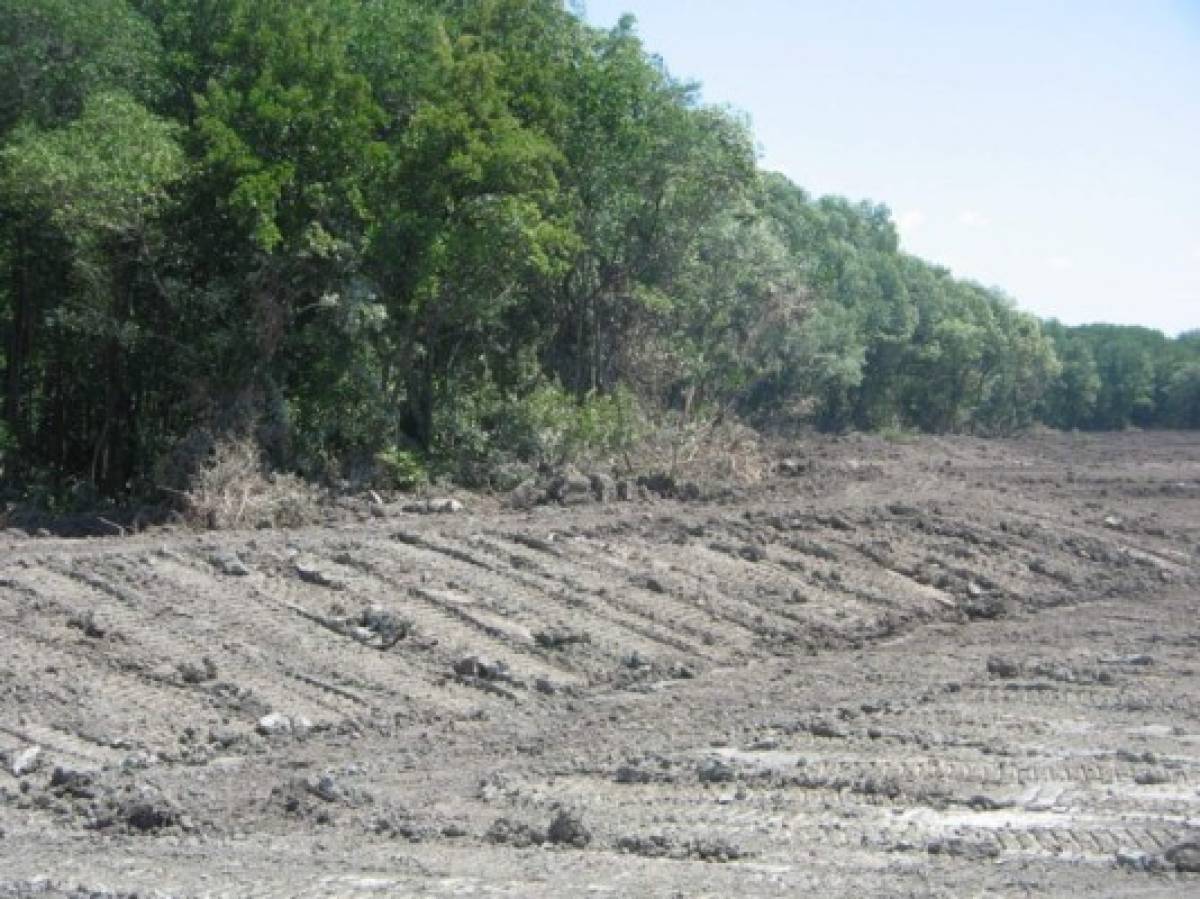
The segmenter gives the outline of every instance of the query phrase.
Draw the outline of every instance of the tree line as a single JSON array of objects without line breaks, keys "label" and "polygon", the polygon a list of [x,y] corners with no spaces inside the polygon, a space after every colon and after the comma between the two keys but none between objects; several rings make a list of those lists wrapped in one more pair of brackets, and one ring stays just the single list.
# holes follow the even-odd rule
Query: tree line
[{"label": "tree line", "polygon": [[642,46],[631,17],[599,30],[549,0],[0,0],[0,473],[11,481],[86,482],[111,495],[163,483],[179,450],[223,434],[251,436],[275,466],[317,477],[338,477],[358,466],[535,457],[553,433],[592,443],[614,438],[639,414],[740,415],[751,421],[806,420],[822,427],[1006,433],[1040,420],[1061,428],[1200,427],[1200,333],[1171,340],[1149,329],[1040,323],[1005,297],[901,251],[886,207],[809,194],[780,175],[758,170],[752,133],[741,115],[710,104]]}]

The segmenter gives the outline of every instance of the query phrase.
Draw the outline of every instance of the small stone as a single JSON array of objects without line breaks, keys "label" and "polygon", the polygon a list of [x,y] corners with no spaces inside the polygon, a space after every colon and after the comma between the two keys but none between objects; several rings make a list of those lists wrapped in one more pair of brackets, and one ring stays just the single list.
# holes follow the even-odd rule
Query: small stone
[{"label": "small stone", "polygon": [[336,782],[332,776],[328,775],[324,775],[318,778],[313,778],[308,781],[307,786],[308,791],[313,795],[327,802],[333,802],[339,799],[340,794]]},{"label": "small stone", "polygon": [[326,573],[313,563],[297,560],[294,564],[297,574],[301,580],[307,583],[332,589],[342,589],[344,585],[339,581]]},{"label": "small stone", "polygon": [[40,746],[31,746],[13,756],[9,764],[9,769],[13,777],[18,778],[36,771],[42,765],[42,750]]},{"label": "small stone", "polygon": [[505,663],[498,661],[493,661],[474,656],[470,656],[460,660],[454,667],[454,672],[461,677],[469,677],[484,680],[503,680],[508,678],[508,668]]},{"label": "small stone", "polygon": [[1179,844],[1167,850],[1164,854],[1165,860],[1174,866],[1179,873],[1200,873],[1200,842],[1191,841]]},{"label": "small stone", "polygon": [[736,772],[732,766],[719,759],[709,759],[700,766],[697,772],[698,780],[702,783],[730,783],[736,780]]},{"label": "small stone", "polygon": [[1134,776],[1134,782],[1139,785],[1145,786],[1166,784],[1171,780],[1165,772],[1158,770],[1146,770],[1137,772]]},{"label": "small stone", "polygon": [[598,473],[591,475],[590,480],[592,493],[595,499],[601,503],[606,503],[612,501],[617,496],[617,486],[615,480],[606,474]]},{"label": "small stone", "polygon": [[291,734],[293,730],[292,720],[287,716],[280,713],[271,713],[259,719],[256,730],[264,736],[275,736]]},{"label": "small stone", "polygon": [[251,571],[239,557],[232,553],[222,552],[211,554],[209,558],[210,563],[219,573],[229,576],[242,577],[250,575]]},{"label": "small stone", "polygon": [[1144,851],[1133,849],[1119,849],[1114,856],[1118,866],[1136,871],[1151,871],[1155,866],[1156,857]]},{"label": "small stone", "polygon": [[508,506],[520,510],[527,510],[544,503],[547,498],[546,492],[538,487],[534,481],[529,480],[520,484],[510,491],[506,500]]},{"label": "small stone", "polygon": [[1018,664],[1010,660],[1001,657],[993,656],[987,660],[987,670],[989,674],[995,677],[1003,679],[1009,679],[1017,677],[1020,673],[1020,668]]},{"label": "small stone", "polygon": [[71,616],[67,622],[67,626],[82,631],[85,637],[96,639],[104,638],[108,630],[97,621],[93,612],[89,611]]}]

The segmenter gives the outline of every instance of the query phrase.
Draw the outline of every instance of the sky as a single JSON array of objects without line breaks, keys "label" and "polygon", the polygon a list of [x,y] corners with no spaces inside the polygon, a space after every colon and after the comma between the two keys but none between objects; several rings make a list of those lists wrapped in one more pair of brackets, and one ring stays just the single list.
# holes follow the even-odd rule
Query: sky
[{"label": "sky", "polygon": [[765,168],[780,171],[814,195],[833,194],[885,203],[893,211],[905,250],[950,268],[956,275],[1005,290],[1021,308],[1071,324],[1100,321],[1156,327],[1170,334],[1200,328],[1200,0],[724,0],[585,0],[586,15],[592,24],[611,28],[625,11],[634,14],[647,49],[662,56],[673,76],[701,82],[705,102],[732,106],[750,117]]}]

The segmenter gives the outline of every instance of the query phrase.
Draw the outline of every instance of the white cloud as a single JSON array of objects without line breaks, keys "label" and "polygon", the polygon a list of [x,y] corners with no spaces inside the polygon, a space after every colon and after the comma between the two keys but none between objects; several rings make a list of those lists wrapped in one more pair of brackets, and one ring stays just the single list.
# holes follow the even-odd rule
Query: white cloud
[{"label": "white cloud", "polygon": [[990,225],[991,221],[987,216],[977,210],[969,209],[961,212],[958,217],[959,224],[968,228],[984,228]]},{"label": "white cloud", "polygon": [[1066,271],[1071,270],[1074,266],[1074,259],[1066,255],[1056,255],[1048,258],[1047,263],[1051,268],[1060,271]]}]

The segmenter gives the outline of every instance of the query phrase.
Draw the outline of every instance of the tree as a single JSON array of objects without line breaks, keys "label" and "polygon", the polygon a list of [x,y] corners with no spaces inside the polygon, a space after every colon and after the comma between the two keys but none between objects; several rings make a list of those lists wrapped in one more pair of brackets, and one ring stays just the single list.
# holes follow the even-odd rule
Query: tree
[{"label": "tree", "polygon": [[[94,379],[104,386],[103,412],[94,440],[90,472],[92,480],[112,490],[122,487],[132,472],[136,424],[126,357],[142,336],[134,314],[136,267],[150,255],[150,230],[168,196],[168,191],[183,175],[183,154],[177,142],[177,128],[153,115],[126,93],[100,93],[87,98],[80,119],[58,129],[42,130],[31,124],[20,126],[0,155],[0,189],[9,208],[17,209],[26,223],[46,222],[63,238],[73,291],[54,311],[54,321],[64,338],[94,340],[103,344],[103,359]],[[87,373],[76,369],[74,376],[88,378]]]}]

